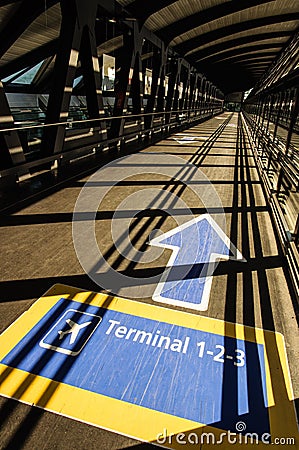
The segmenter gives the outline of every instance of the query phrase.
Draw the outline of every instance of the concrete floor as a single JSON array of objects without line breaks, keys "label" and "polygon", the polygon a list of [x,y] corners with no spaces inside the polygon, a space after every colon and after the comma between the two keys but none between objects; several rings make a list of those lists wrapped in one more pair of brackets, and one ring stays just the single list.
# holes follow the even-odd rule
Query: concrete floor
[{"label": "concrete floor", "polygon": [[[299,399],[299,366],[297,360],[299,352],[298,328],[291,290],[285,263],[273,226],[249,143],[240,126],[237,113],[225,113],[179,134],[171,136],[144,150],[144,154],[151,152],[177,156],[199,168],[208,179],[221,200],[226,221],[226,233],[246,259],[248,263],[221,262],[218,266],[212,284],[209,307],[206,312],[190,312],[223,320],[280,332],[284,335],[295,399]],[[72,238],[72,215],[77,198],[88,177],[71,180],[63,189],[55,191],[11,214],[4,215],[0,231],[1,248],[0,331],[4,330],[43,293],[56,282],[97,291],[101,291],[85,274],[76,256]],[[142,280],[147,277],[161,273],[169,258],[170,252],[166,250],[154,261],[145,263],[132,261],[122,256],[119,249],[115,248],[111,234],[111,222],[114,210],[123,202],[124,216],[129,219],[130,237],[136,249],[148,251],[147,243],[152,231],[157,228],[164,232],[173,228],[179,222],[189,220],[186,211],[175,201],[168,204],[160,199],[165,192],[174,194],[185,203],[195,216],[204,213],[204,205],[198,200],[189,186],[160,173],[157,165],[157,174],[146,173],[146,168],[110,189],[100,206],[96,224],[96,233],[100,249],[114,269],[130,277],[140,277],[141,293],[139,301],[153,303],[151,296],[155,286],[150,284],[143,291]],[[0,448],[17,448],[46,450],[75,448],[80,449],[100,449],[145,448],[149,446],[128,438],[9,400],[0,398],[1,424]],[[139,191],[152,188],[158,190],[151,211],[142,211],[136,216],[131,203],[124,202]],[[167,216],[162,210],[166,208],[174,214]],[[124,290],[119,293],[128,297],[129,290]]]}]

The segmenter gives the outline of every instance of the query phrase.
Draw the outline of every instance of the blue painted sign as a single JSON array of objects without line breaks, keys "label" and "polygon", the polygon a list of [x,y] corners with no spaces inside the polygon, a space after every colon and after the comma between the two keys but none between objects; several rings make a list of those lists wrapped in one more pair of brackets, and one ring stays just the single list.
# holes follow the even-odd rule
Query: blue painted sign
[{"label": "blue painted sign", "polygon": [[152,298],[156,301],[182,307],[186,307],[202,311],[207,310],[208,306],[213,274],[216,266],[217,259],[235,259],[245,261],[241,254],[235,247],[210,215],[206,214],[194,219],[150,241],[150,245],[171,249],[173,253],[167,265],[168,269],[163,274],[161,280],[156,289]]},{"label": "blue painted sign", "polygon": [[246,431],[261,434],[269,432],[268,406],[264,354],[264,345],[254,342],[235,338],[139,316],[61,298],[2,360],[2,364],[71,386],[125,402],[178,417],[209,425],[219,429],[234,430],[236,422],[243,420],[247,426]]}]

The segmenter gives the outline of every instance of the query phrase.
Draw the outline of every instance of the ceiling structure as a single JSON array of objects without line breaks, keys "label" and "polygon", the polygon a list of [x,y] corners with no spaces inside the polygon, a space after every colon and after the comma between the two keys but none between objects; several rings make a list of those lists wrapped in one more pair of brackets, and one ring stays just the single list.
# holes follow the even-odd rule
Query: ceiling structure
[{"label": "ceiling structure", "polygon": [[[247,90],[255,85],[266,70],[270,67],[293,37],[299,26],[299,0],[171,0],[147,1],[141,0],[118,0],[117,4],[110,0],[117,15],[136,19],[160,38],[180,56],[187,60],[225,93]],[[51,74],[57,49],[61,20],[59,0],[21,0],[17,1],[7,0],[0,0],[0,76],[1,80],[43,61],[34,81],[42,86]],[[120,31],[112,35],[103,25],[99,16],[97,38],[99,55],[122,48],[123,42]]]},{"label": "ceiling structure", "polygon": [[179,55],[183,56],[201,71],[205,73],[222,91],[226,93],[238,90],[243,91],[252,87],[259,79],[261,75],[260,69],[265,71],[278,56],[299,27],[299,4],[297,0],[181,0],[174,1],[166,0],[146,3],[142,0],[119,0],[120,4],[124,6],[148,28],[168,43]]}]

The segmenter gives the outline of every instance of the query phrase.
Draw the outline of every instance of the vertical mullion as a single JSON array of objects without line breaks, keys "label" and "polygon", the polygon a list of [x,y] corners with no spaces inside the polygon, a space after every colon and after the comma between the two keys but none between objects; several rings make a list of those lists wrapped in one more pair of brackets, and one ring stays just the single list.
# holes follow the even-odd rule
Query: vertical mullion
[{"label": "vertical mullion", "polygon": [[[53,83],[48,102],[45,122],[48,124],[52,123],[65,122],[67,120],[72,91],[73,82],[78,62],[81,37],[82,32],[78,26],[77,12],[74,4],[71,5],[66,2],[61,2],[62,19],[58,51],[56,57],[54,68]],[[65,135],[65,124],[60,126],[48,127],[44,129],[42,141],[42,153],[45,155],[61,152],[63,148]]]},{"label": "vertical mullion", "polygon": [[[85,86],[87,106],[90,119],[104,118],[104,109],[102,91],[102,79],[100,71],[99,58],[98,60],[95,38],[89,31],[87,27],[86,27],[83,33],[80,54],[82,72]],[[107,134],[106,121],[101,121],[96,124],[95,130],[100,134],[102,134],[102,140],[107,138]]]},{"label": "vertical mullion", "polygon": [[298,116],[299,110],[299,97],[298,93],[299,89],[298,87],[296,90],[294,106],[292,109],[292,111],[290,113],[290,124],[289,126],[287,139],[286,141],[285,154],[288,154],[292,135],[295,124]]},{"label": "vertical mullion", "polygon": [[[2,140],[0,148],[1,155],[0,164],[0,168],[5,168],[26,162],[26,161],[22,145],[17,131],[12,131],[10,132],[1,133],[2,137]],[[0,129],[10,128],[14,126],[14,121],[8,102],[4,89],[2,82],[0,80]],[[23,168],[19,173],[20,178],[25,175],[29,172]]]}]

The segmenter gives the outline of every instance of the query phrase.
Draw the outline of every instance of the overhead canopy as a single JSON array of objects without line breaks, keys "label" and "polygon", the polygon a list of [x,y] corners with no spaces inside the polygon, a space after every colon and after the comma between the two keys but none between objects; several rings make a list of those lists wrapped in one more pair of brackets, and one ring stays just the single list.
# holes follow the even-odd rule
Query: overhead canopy
[{"label": "overhead canopy", "polygon": [[[118,0],[119,9],[123,8],[127,16],[137,19],[165,42],[179,55],[185,58],[224,92],[244,91],[255,85],[262,75],[270,66],[294,35],[299,26],[299,15],[298,0],[161,0],[157,1],[131,0]],[[0,0],[0,76],[1,80],[43,61],[33,81],[43,86],[53,67],[57,47],[61,21],[60,2],[56,0],[21,0],[17,1],[7,0]],[[119,31],[113,35],[109,35],[99,20],[97,38],[99,55],[122,47],[123,41]],[[115,3],[107,0],[107,4],[113,5],[115,10]]]},{"label": "overhead canopy", "polygon": [[119,3],[131,11],[133,15],[144,22],[146,27],[153,31],[164,40],[181,55],[185,57],[203,72],[224,92],[243,91],[253,86],[258,80],[263,72],[267,69],[294,34],[299,25],[299,13],[298,0],[179,0],[175,1],[167,0],[162,0],[155,2],[144,2],[144,0],[119,0]]}]

